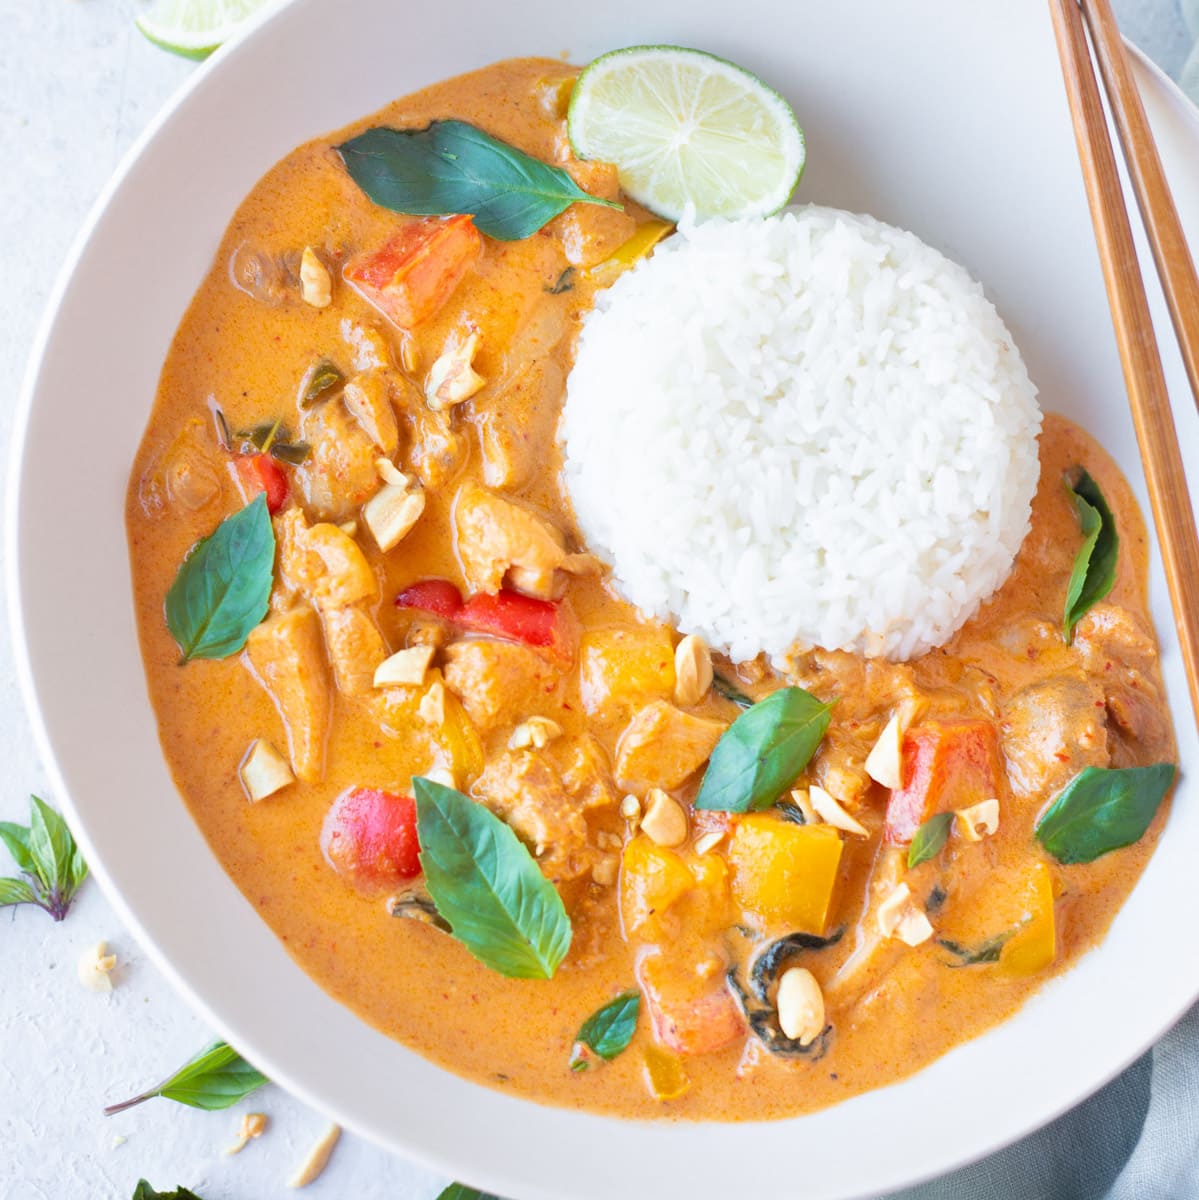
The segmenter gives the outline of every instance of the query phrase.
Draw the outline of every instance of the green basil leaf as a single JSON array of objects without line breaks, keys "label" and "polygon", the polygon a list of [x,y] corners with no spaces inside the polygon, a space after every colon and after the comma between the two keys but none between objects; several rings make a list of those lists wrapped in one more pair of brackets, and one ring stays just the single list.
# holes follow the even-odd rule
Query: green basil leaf
[{"label": "green basil leaf", "polygon": [[29,845],[30,828],[10,822],[0,822],[0,839],[5,845],[14,861],[22,872],[32,875],[37,874]]},{"label": "green basil leaf", "polygon": [[743,709],[749,709],[754,703],[753,699],[739,689],[731,682],[719,674],[714,674],[713,679],[712,689],[725,699],[730,701]]},{"label": "green basil leaf", "polygon": [[300,402],[300,408],[308,408],[324,393],[342,384],[344,376],[337,366],[328,360],[321,360],[311,370],[303,387]]},{"label": "green basil leaf", "polygon": [[406,214],[436,216],[471,214],[479,231],[497,240],[512,241],[530,236],[576,201],[621,209],[619,204],[598,198],[582,190],[565,170],[548,165],[460,120],[442,120],[416,131],[375,126],[336,148],[353,180],[376,205]]},{"label": "green basil leaf", "polygon": [[63,818],[36,796],[32,796],[29,847],[34,867],[34,873],[47,893],[61,891],[70,885],[72,858],[75,852],[74,840]]},{"label": "green basil leaf", "polygon": [[830,707],[799,687],[784,687],[742,712],[720,739],[708,765],[695,804],[696,809],[741,812],[762,810],[771,806],[794,781],[808,763],[828,728]]},{"label": "green basil leaf", "polygon": [[142,1179],[138,1183],[131,1200],[202,1200],[197,1195],[188,1189],[180,1186],[169,1192],[161,1192],[154,1190],[146,1180]]},{"label": "green basil leaf", "polygon": [[26,881],[14,878],[0,878],[0,907],[9,906],[25,903],[37,903],[37,898],[31,887]]},{"label": "green basil leaf", "polygon": [[1063,630],[1067,644],[1071,643],[1075,625],[1093,605],[1108,595],[1114,583],[1118,557],[1119,541],[1114,517],[1097,484],[1085,470],[1079,469],[1076,481],[1072,472],[1067,477],[1067,484],[1077,510],[1084,540],[1075,560],[1068,585],[1064,611]]},{"label": "green basil leaf", "polygon": [[953,812],[943,812],[935,815],[924,822],[916,831],[909,847],[907,866],[912,868],[934,857],[941,849],[947,839],[954,817]]},{"label": "green basil leaf", "polygon": [[1034,834],[1048,852],[1063,864],[1088,863],[1109,852],[1136,843],[1147,830],[1173,781],[1176,767],[1170,763],[1160,763],[1146,767],[1112,769],[1089,767],[1080,772],[1057,797],[1037,823]]},{"label": "green basil leaf", "polygon": [[455,1182],[450,1185],[439,1194],[436,1200],[500,1200],[500,1198],[488,1193],[481,1192],[466,1185]]},{"label": "green basil leaf", "polygon": [[513,831],[483,805],[452,789],[420,777],[413,779],[421,862],[429,895],[454,935],[479,961],[510,978],[551,978],[571,945],[572,931],[561,897]]},{"label": "green basil leaf", "polygon": [[105,1108],[105,1115],[112,1115],[155,1097],[163,1097],[188,1106],[211,1111],[228,1108],[267,1083],[268,1079],[222,1040],[207,1047],[162,1083],[126,1101]]},{"label": "green basil leaf", "polygon": [[640,1008],[641,996],[639,991],[633,989],[622,993],[599,1009],[587,1019],[578,1031],[576,1041],[586,1046],[605,1061],[610,1061],[627,1048],[635,1032]]},{"label": "green basil leaf", "polygon": [[165,599],[166,622],[181,650],[184,663],[193,658],[224,658],[241,651],[251,630],[266,616],[273,577],[275,538],[264,494],[259,494],[251,504],[223,520],[214,533],[198,542],[183,562]]}]

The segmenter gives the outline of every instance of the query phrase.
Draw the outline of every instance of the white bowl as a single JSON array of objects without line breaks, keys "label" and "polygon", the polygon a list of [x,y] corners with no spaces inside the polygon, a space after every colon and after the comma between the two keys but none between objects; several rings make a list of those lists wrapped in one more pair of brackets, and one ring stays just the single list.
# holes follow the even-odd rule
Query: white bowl
[{"label": "white bowl", "polygon": [[[1161,846],[1102,947],[1041,993],[1013,1020],[948,1055],[910,1080],[783,1126],[623,1122],[537,1106],[459,1080],[370,1028],[309,981],[227,878],[178,798],[159,751],[135,634],[122,509],[126,478],[172,334],[236,205],[267,167],[302,141],[370,112],[396,95],[505,56],[568,52],[576,62],[632,42],[672,42],[709,48],[751,68],[789,95],[809,136],[809,165],[798,197],[860,210],[911,228],[981,277],[1022,347],[1045,404],[1082,421],[1114,455],[1146,500],[1045,6],[1035,1],[740,0],[735,9],[691,0],[410,4],[399,10],[392,0],[298,0],[199,72],[133,151],[93,212],[48,309],[22,402],[9,508],[14,633],[40,748],[94,870],[128,926],[210,1023],[285,1087],[372,1139],[506,1197],[599,1198],[683,1194],[696,1199],[792,1193],[799,1179],[809,1200],[873,1193],[943,1171],[1026,1133],[1096,1089],[1164,1031],[1199,994],[1192,916],[1199,806],[1185,770]],[[1141,68],[1141,81],[1192,240],[1199,244],[1199,120],[1161,79]],[[1199,766],[1199,752],[1160,564],[1155,554],[1151,590],[1184,769]],[[1199,478],[1199,421],[1161,319],[1180,435],[1193,481]]]}]

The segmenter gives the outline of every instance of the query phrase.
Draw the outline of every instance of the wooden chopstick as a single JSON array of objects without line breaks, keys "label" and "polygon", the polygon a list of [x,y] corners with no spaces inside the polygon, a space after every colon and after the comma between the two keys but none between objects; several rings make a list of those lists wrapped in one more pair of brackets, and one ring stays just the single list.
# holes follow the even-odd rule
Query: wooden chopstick
[{"label": "wooden chopstick", "polygon": [[1049,0],[1070,110],[1126,385],[1158,535],[1196,721],[1199,726],[1199,543],[1167,390],[1107,124],[1092,64],[1078,0]]},{"label": "wooden chopstick", "polygon": [[1199,279],[1162,167],[1161,162],[1109,0],[1079,0],[1090,34],[1130,178],[1133,185],[1196,404],[1199,405]]}]

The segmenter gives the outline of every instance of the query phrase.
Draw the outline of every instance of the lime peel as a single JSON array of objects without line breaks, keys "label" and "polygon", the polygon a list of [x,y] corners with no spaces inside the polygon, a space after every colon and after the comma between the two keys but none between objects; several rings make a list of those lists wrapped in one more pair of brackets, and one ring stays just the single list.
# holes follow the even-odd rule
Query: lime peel
[{"label": "lime peel", "polygon": [[572,92],[567,119],[569,140],[577,157],[613,162],[626,194],[658,215],[676,222],[692,211],[697,218],[718,217],[733,219],[771,215],[786,205],[801,175],[805,158],[804,136],[787,101],[750,72],[717,56],[693,49],[662,45],[631,47],[600,56],[581,73]]},{"label": "lime peel", "polygon": [[186,58],[197,60],[205,58],[237,33],[249,19],[273,0],[156,0],[149,10],[136,16],[135,23],[140,32],[154,45]]}]

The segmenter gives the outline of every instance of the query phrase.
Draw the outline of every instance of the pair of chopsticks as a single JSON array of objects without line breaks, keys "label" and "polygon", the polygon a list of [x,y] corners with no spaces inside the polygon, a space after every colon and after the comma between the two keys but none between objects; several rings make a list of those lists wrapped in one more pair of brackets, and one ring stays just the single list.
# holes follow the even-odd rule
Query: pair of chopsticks
[{"label": "pair of chopsticks", "polygon": [[1163,371],[1087,37],[1088,30],[1192,389],[1199,405],[1199,283],[1109,0],[1050,0],[1058,49],[1125,380],[1159,540],[1197,725],[1199,721],[1199,542]]}]

